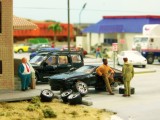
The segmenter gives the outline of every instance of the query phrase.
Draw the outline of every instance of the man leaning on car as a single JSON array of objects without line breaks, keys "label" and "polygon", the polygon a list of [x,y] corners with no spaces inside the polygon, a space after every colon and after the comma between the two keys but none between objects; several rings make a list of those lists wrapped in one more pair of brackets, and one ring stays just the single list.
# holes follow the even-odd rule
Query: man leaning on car
[{"label": "man leaning on car", "polygon": [[108,60],[105,58],[102,59],[103,63],[103,64],[96,69],[96,72],[99,76],[103,76],[102,77],[105,82],[106,86],[106,91],[107,89],[110,95],[114,95],[114,93],[113,93],[111,88],[110,83],[113,84],[114,82],[113,76],[112,76],[114,72],[110,67],[109,65],[108,67]]}]

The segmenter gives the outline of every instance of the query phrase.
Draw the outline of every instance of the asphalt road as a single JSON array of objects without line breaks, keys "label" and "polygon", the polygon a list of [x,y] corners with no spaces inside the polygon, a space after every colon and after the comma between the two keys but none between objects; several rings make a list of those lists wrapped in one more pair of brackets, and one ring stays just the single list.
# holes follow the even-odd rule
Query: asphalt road
[{"label": "asphalt road", "polygon": [[[112,118],[112,120],[159,120],[160,118],[160,103],[159,105],[160,97],[160,93],[159,95],[160,87],[160,65],[157,61],[152,65],[148,65],[147,67],[148,69],[152,68],[156,69],[156,72],[152,73],[136,74],[131,83],[131,86],[135,88],[135,94],[130,97],[122,97],[122,95],[118,93],[119,86],[114,91],[115,95],[113,96],[107,94],[107,92],[95,92],[94,88],[90,88],[89,90],[89,94],[82,99],[84,99],[88,100],[93,102],[93,103],[92,107],[106,109],[112,111],[117,112],[117,115],[121,118]],[[20,59],[23,56],[27,57],[27,54],[22,54],[20,55],[16,54],[16,58],[18,55]],[[92,64],[92,60],[93,60],[93,63],[95,63],[95,59],[90,59],[88,59],[89,63]],[[97,61],[98,64],[101,64],[101,61]],[[85,59],[86,62],[88,60],[86,59]]]}]

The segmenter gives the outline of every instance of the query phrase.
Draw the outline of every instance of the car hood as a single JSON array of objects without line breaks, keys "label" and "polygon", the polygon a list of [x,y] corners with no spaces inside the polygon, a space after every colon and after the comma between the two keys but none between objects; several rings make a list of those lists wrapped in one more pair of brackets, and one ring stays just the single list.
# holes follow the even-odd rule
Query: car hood
[{"label": "car hood", "polygon": [[48,77],[51,79],[67,79],[75,77],[81,76],[81,77],[88,74],[89,73],[79,72],[68,72],[64,73],[55,75]]}]

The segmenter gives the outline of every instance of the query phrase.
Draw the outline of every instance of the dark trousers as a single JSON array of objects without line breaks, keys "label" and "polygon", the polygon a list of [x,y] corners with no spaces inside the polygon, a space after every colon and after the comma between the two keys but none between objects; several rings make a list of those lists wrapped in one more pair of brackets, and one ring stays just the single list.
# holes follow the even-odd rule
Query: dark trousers
[{"label": "dark trousers", "polygon": [[21,89],[23,90],[28,89],[31,79],[31,74],[26,74],[28,75],[23,75],[21,78]]}]

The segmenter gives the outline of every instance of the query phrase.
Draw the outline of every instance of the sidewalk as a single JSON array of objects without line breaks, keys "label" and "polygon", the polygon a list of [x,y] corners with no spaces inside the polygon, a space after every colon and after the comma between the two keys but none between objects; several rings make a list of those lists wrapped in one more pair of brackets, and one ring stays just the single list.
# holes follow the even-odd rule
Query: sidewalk
[{"label": "sidewalk", "polygon": [[43,85],[45,84],[41,85],[37,85],[35,89],[30,89],[26,91],[15,90],[13,91],[5,91],[7,90],[3,91],[0,91],[0,102],[7,102],[14,101],[27,100],[31,99],[36,96],[40,96],[41,91],[45,89],[50,89],[49,85],[47,84]]}]

